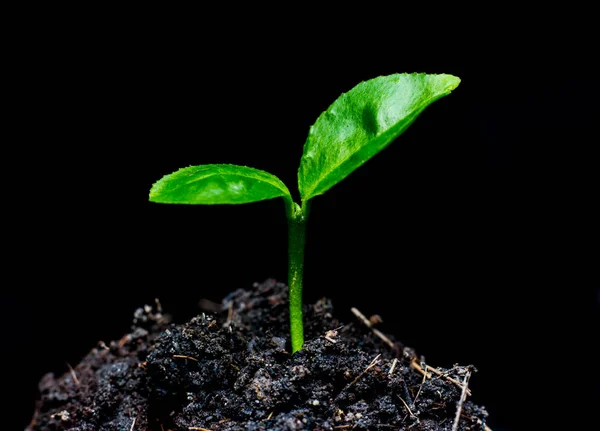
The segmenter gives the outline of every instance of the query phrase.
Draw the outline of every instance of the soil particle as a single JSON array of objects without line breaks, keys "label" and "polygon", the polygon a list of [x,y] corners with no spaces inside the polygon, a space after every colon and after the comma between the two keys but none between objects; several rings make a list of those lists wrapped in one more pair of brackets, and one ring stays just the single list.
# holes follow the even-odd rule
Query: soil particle
[{"label": "soil particle", "polygon": [[[39,399],[34,417],[26,431],[177,431],[200,430],[223,431],[254,430],[386,430],[451,431],[456,416],[465,374],[476,370],[471,366],[432,370],[412,349],[404,347],[391,336],[387,335],[396,348],[392,348],[360,321],[344,323],[335,318],[331,301],[324,299],[305,307],[305,344],[302,350],[291,356],[288,335],[287,286],[272,279],[248,289],[236,290],[223,299],[220,310],[202,313],[184,324],[174,324],[163,314],[159,304],[136,309],[131,333],[107,346],[101,343],[70,371],[57,378],[50,373],[41,378]],[[490,430],[485,425],[487,413],[484,407],[475,405],[468,398],[460,408],[458,431]]]}]

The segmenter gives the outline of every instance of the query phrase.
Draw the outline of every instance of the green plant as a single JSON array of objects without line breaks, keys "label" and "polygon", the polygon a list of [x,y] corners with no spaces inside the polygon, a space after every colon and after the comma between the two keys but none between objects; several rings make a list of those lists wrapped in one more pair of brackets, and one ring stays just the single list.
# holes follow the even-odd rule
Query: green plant
[{"label": "green plant", "polygon": [[381,76],[361,83],[342,95],[321,115],[310,129],[304,148],[298,172],[298,187],[301,199],[301,204],[294,202],[291,193],[284,183],[273,175],[261,170],[243,166],[223,164],[210,164],[183,168],[163,177],[152,186],[149,197],[151,202],[178,204],[241,204],[282,197],[284,201],[288,224],[288,275],[291,343],[293,352],[300,350],[304,342],[302,308],[303,269],[305,244],[305,231],[311,199],[324,193],[392,142],[409,127],[427,106],[442,97],[447,95],[459,85],[460,79],[452,75],[415,73]]}]

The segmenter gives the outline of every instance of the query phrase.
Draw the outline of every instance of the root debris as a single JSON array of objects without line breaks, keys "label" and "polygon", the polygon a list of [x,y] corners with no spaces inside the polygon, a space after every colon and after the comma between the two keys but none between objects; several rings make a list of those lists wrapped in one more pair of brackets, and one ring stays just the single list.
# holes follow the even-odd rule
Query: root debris
[{"label": "root debris", "polygon": [[[446,374],[434,367],[427,367],[428,371],[429,370],[438,376],[444,379],[453,383],[462,390],[463,386],[462,383],[450,377]],[[411,362],[410,366],[416,370],[427,378],[431,379],[432,375],[425,372],[417,362],[416,358]],[[471,391],[467,388],[467,395],[471,396]]]},{"label": "root debris", "polygon": [[452,431],[457,431],[459,423],[463,405],[467,395],[468,385],[469,379],[471,375],[471,370],[467,370],[465,376],[463,380],[461,396],[457,405],[457,410],[452,429]]}]

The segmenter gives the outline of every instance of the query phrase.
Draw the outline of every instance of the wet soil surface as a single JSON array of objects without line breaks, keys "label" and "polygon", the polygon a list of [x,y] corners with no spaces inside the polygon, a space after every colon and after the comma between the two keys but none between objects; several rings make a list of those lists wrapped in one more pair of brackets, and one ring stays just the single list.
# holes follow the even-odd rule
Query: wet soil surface
[{"label": "wet soil surface", "polygon": [[457,366],[447,369],[429,367],[425,360],[390,336],[381,333],[365,319],[358,318],[353,322],[341,322],[336,319],[330,299],[324,299],[305,307],[305,344],[302,350],[291,356],[288,335],[287,287],[271,279],[250,289],[233,291],[211,312],[206,311],[183,325],[171,323],[158,304],[136,310],[131,332],[107,345],[100,343],[73,369],[59,377],[49,373],[40,382],[40,396],[33,419],[26,431],[166,431],[201,430],[222,431],[245,430],[360,430],[469,431],[490,430],[485,424],[487,413],[484,407],[475,405],[469,399],[468,378],[475,369],[471,366]]}]

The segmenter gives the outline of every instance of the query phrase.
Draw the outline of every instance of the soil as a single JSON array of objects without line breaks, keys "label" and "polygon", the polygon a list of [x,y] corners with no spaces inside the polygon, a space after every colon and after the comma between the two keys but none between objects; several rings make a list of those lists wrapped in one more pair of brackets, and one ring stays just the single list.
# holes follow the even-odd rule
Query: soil
[{"label": "soil", "polygon": [[208,310],[184,324],[174,324],[158,303],[135,310],[131,332],[107,345],[100,343],[71,370],[60,377],[48,372],[39,383],[40,396],[34,416],[26,431],[167,431],[200,430],[223,431],[246,430],[360,430],[469,431],[490,430],[485,424],[487,413],[484,407],[473,404],[469,399],[468,378],[476,370],[471,366],[455,366],[450,369],[432,368],[412,349],[377,330],[376,319],[357,318],[355,322],[339,322],[335,316],[332,302],[325,298],[305,307],[305,346],[292,356],[288,336],[287,286],[272,279],[248,289],[236,290]]}]

